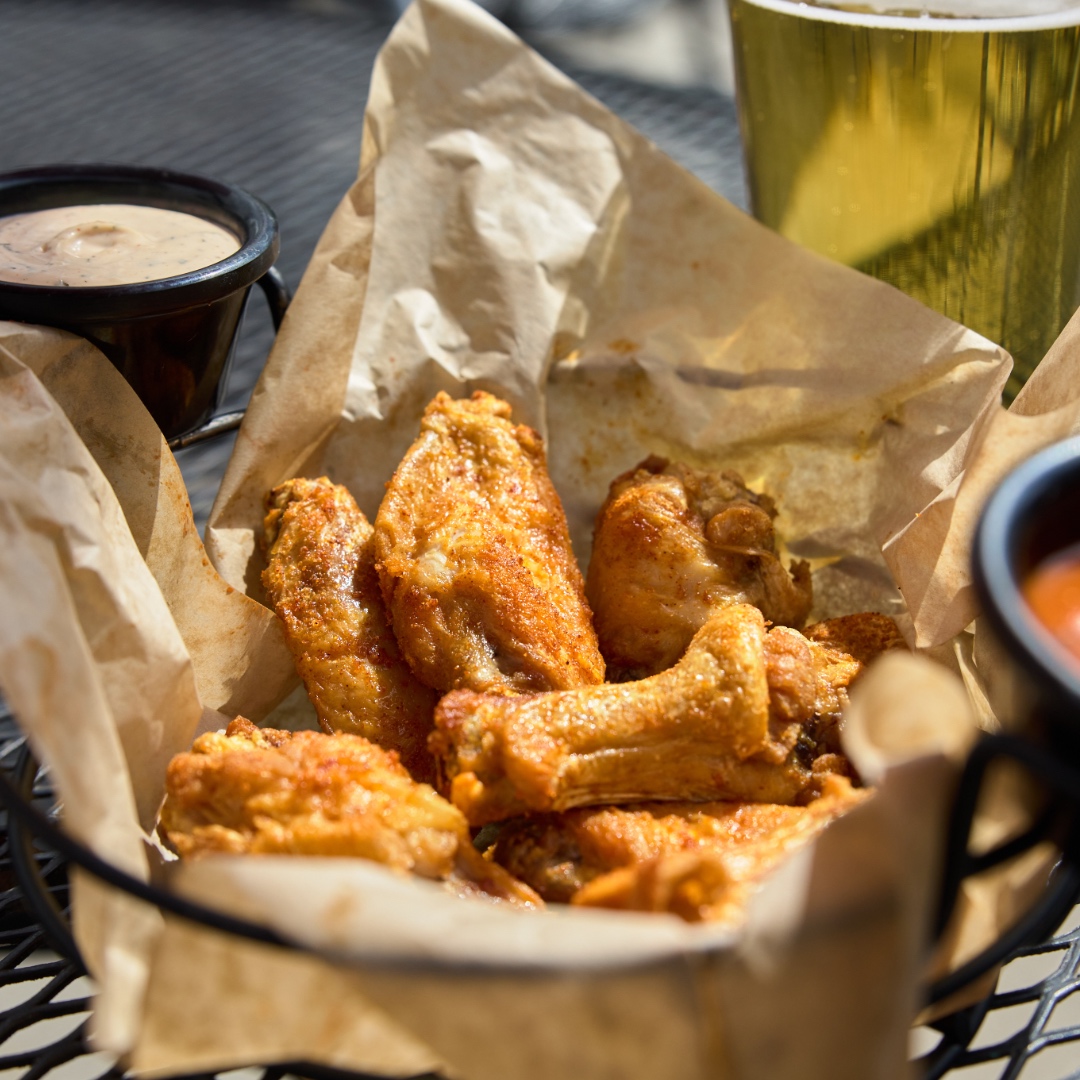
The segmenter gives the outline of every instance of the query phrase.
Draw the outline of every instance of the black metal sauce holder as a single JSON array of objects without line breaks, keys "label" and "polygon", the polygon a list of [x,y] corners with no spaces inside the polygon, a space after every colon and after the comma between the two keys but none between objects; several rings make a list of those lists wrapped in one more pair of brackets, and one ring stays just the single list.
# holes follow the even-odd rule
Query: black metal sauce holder
[{"label": "black metal sauce holder", "polygon": [[[1004,731],[984,734],[972,749],[957,790],[945,848],[941,897],[934,932],[943,933],[964,879],[985,872],[1049,840],[1055,844],[1061,857],[1040,900],[990,947],[930,987],[929,1001],[940,1001],[999,964],[1018,947],[1046,936],[1058,925],[1080,896],[1080,662],[1070,656],[1033,614],[1023,595],[1024,578],[1045,558],[1080,541],[1080,438],[1054,444],[1022,463],[1002,481],[989,498],[980,517],[972,549],[972,577],[980,604],[979,631],[989,635],[999,656],[998,681]],[[1006,762],[1023,769],[1043,799],[1028,828],[991,850],[972,855],[969,836],[989,769]]]},{"label": "black metal sauce holder", "polygon": [[[213,415],[193,429],[167,439],[168,447],[174,451],[190,447],[218,437],[239,428],[246,411],[241,409]],[[291,294],[284,279],[276,267],[271,266],[256,282],[266,298],[275,334],[280,328],[291,299]],[[229,368],[226,363],[223,373],[223,380]]]},{"label": "black metal sauce holder", "polygon": [[[927,1005],[942,1002],[1001,964],[1019,948],[1044,940],[1061,924],[1080,897],[1080,771],[1018,736],[993,734],[981,736],[969,755],[955,796],[944,853],[941,892],[933,930],[935,941],[945,932],[964,880],[1006,863],[1048,839],[1057,843],[1062,854],[1038,902],[978,955],[931,983],[926,992]],[[1011,761],[1023,766],[1045,783],[1053,797],[1027,830],[987,851],[973,854],[969,845],[978,802],[990,766],[999,761]]]},{"label": "black metal sauce holder", "polygon": [[191,214],[220,225],[237,237],[240,249],[220,262],[172,277],[123,285],[84,287],[42,286],[0,280],[0,318],[67,329],[91,342],[102,351],[133,387],[174,450],[239,426],[241,413],[213,417],[227,374],[240,321],[252,284],[258,284],[266,296],[276,331],[290,299],[284,280],[273,266],[280,249],[277,217],[263,201],[237,186],[199,176],[148,167],[73,164],[49,166],[0,175],[0,216],[66,206],[131,203]]}]

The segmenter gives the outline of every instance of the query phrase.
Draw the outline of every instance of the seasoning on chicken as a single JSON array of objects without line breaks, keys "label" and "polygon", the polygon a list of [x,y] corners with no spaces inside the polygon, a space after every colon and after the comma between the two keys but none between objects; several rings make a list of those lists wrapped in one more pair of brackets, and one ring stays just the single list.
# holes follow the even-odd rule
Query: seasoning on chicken
[{"label": "seasoning on chicken", "polygon": [[646,677],[672,666],[684,652],[693,636],[719,606],[734,602],[755,604],[770,623],[801,627],[810,611],[812,590],[808,563],[797,561],[786,571],[777,554],[773,520],[777,513],[772,500],[749,490],[735,471],[707,472],[652,456],[614,481],[597,518],[586,586],[610,680],[620,681]]},{"label": "seasoning on chicken", "polygon": [[394,870],[444,882],[447,889],[459,895],[483,894],[518,905],[543,906],[534,892],[474,849],[463,815],[427,785],[412,780],[395,755],[358,736],[260,729],[240,716],[224,732],[205,734],[196,739],[191,751],[175,756],[168,767],[160,826],[167,841],[182,857],[192,858],[211,853],[292,854],[359,857],[382,863]]},{"label": "seasoning on chicken", "polygon": [[[559,811],[574,807],[661,799],[694,800],[736,799],[792,805],[814,796],[823,769],[847,771],[846,761],[818,740],[817,727],[832,728],[849,684],[862,666],[783,627],[773,630],[799,639],[772,641],[759,609],[742,603],[719,607],[674,667],[641,681],[514,697],[459,691],[446,695],[438,704],[430,744],[437,757],[441,781],[474,826],[497,821],[528,811]],[[815,771],[815,758],[826,756]]]},{"label": "seasoning on chicken", "polygon": [[806,628],[805,634],[808,639],[846,654],[865,664],[884,652],[896,649],[906,649],[907,645],[895,621],[889,616],[874,612],[861,612],[824,620]]},{"label": "seasoning on chicken", "polygon": [[503,826],[494,849],[494,859],[549,901],[623,909],[671,912],[691,921],[739,922],[754,886],[787,856],[813,839],[828,823],[870,795],[839,775],[826,777],[823,794],[805,807],[727,801],[651,803],[570,811],[516,819]]},{"label": "seasoning on chicken", "polygon": [[433,762],[426,745],[437,695],[417,679],[402,656],[386,616],[374,564],[373,529],[346,489],[324,478],[290,480],[270,492],[264,527],[268,566],[262,577],[267,594],[284,625],[285,637],[322,726],[327,732],[358,734],[399,753],[404,764],[418,780],[433,779]]},{"label": "seasoning on chicken", "polygon": [[455,400],[441,392],[426,409],[419,435],[391,479],[375,522],[376,565],[395,635],[411,667],[422,681],[442,692],[457,688],[505,693],[562,689],[601,683],[605,674],[579,569],[572,553],[564,511],[548,475],[542,441],[531,428],[511,423],[509,404],[479,391],[468,400]]}]

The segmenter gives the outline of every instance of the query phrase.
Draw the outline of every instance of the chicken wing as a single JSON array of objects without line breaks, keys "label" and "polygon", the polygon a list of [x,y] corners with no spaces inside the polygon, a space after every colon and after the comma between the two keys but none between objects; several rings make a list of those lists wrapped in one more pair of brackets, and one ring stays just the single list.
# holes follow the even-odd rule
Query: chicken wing
[{"label": "chicken wing", "polygon": [[692,921],[703,919],[738,922],[752,886],[789,854],[815,837],[829,822],[869,796],[841,776],[829,776],[823,794],[805,807],[740,802],[646,803],[619,808],[579,809],[512,820],[503,827],[494,848],[494,859],[549,901],[638,910],[670,911]]},{"label": "chicken wing", "polygon": [[418,780],[433,779],[433,761],[426,745],[437,695],[416,678],[402,656],[386,616],[374,564],[373,529],[347,490],[323,477],[315,480],[293,479],[274,489],[268,497],[264,528],[268,565],[263,575],[264,588],[284,626],[285,637],[322,727],[329,733],[356,733],[400,754],[403,763]]},{"label": "chicken wing", "polygon": [[811,608],[812,588],[808,563],[798,561],[787,572],[777,556],[773,520],[777,512],[770,498],[750,491],[736,472],[704,472],[652,456],[614,481],[598,516],[586,586],[610,680],[619,681],[649,676],[670,667],[683,653],[694,635],[719,605],[736,602],[755,604],[772,623],[801,627]]},{"label": "chicken wing", "polygon": [[[819,701],[829,707],[846,692],[844,685],[817,686],[818,678],[848,683],[860,666],[853,660],[840,671],[831,662],[815,664],[813,646],[800,637],[803,653],[795,654],[788,641],[767,652],[765,622],[759,610],[743,603],[718,608],[674,667],[642,681],[512,697],[459,691],[446,695],[436,708],[436,730],[428,742],[438,759],[441,781],[472,824],[481,825],[527,812],[656,799],[703,800],[723,798],[790,804],[810,796],[815,785],[814,759],[828,748],[818,746],[814,722]],[[834,767],[847,768],[838,756]]]},{"label": "chicken wing", "polygon": [[548,475],[542,442],[532,429],[511,423],[508,404],[479,391],[467,400],[454,400],[441,392],[425,410],[420,434],[391,479],[375,522],[377,569],[395,635],[411,667],[421,680],[442,692],[460,687],[481,691],[515,692],[560,689],[600,683],[605,675],[579,569],[572,553],[565,515]]},{"label": "chicken wing", "polygon": [[462,896],[480,893],[516,904],[543,906],[536,893],[475,851],[463,815],[427,785],[412,780],[395,755],[358,736],[260,729],[240,716],[224,732],[200,735],[189,752],[175,756],[168,767],[160,826],[166,840],[181,857],[194,858],[210,853],[294,854],[359,857],[382,863],[394,870],[443,881],[449,890]]}]

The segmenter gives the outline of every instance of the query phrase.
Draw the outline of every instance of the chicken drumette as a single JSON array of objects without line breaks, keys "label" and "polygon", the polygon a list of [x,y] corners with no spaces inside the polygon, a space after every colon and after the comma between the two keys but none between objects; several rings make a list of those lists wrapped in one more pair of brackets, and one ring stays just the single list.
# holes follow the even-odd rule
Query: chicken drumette
[{"label": "chicken drumette", "polygon": [[600,683],[605,675],[579,569],[572,553],[564,511],[548,475],[542,442],[531,428],[511,423],[509,404],[479,391],[471,399],[455,400],[441,392],[425,411],[419,435],[391,479],[375,522],[377,569],[395,635],[416,675],[440,692],[462,687],[479,691],[515,692],[560,689]]},{"label": "chicken drumette", "polygon": [[863,666],[853,658],[780,626],[767,633],[762,612],[750,605],[734,603],[718,608],[674,667],[641,681],[511,697],[460,691],[445,695],[436,709],[436,730],[429,740],[450,796],[475,826],[527,812],[658,799],[687,800],[735,799],[786,804],[806,801],[815,794],[823,774],[849,768],[837,748],[836,729],[849,685]]},{"label": "chicken drumette", "polygon": [[175,756],[168,769],[160,826],[166,840],[183,858],[215,853],[292,854],[359,857],[442,882],[458,895],[483,894],[517,904],[543,906],[536,894],[501,867],[486,860],[474,849],[464,816],[430,787],[411,779],[396,756],[358,736],[260,729],[244,718],[236,718],[224,732],[200,735],[189,752]]},{"label": "chicken drumette", "polygon": [[750,491],[736,472],[707,472],[652,456],[614,481],[597,519],[586,587],[609,677],[617,681],[646,677],[670,667],[683,653],[693,636],[719,606],[737,601],[757,606],[770,623],[801,627],[811,608],[812,592],[809,565],[794,561],[789,574],[777,556],[773,520],[777,513],[770,498]]},{"label": "chicken drumette", "polygon": [[323,728],[330,733],[356,733],[400,754],[404,764],[417,779],[431,780],[434,766],[426,744],[437,695],[417,679],[402,656],[386,616],[374,564],[373,529],[347,490],[323,477],[315,480],[293,479],[274,489],[268,497],[264,528],[268,565],[263,575],[264,589],[284,625],[285,638]]}]

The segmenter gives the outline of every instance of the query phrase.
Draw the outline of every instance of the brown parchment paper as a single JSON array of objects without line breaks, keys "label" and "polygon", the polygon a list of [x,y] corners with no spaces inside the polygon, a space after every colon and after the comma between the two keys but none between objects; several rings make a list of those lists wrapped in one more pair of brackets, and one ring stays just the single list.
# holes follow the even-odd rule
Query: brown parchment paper
[{"label": "brown parchment paper", "polygon": [[[202,715],[214,727],[236,696],[261,717],[294,682],[291,662],[271,613],[230,587],[213,571],[195,529],[181,474],[158,429],[122,376],[93,346],[66,332],[0,322],[0,509],[5,537],[0,562],[4,614],[0,642],[0,686],[42,760],[49,763],[62,802],[78,810],[65,817],[75,836],[123,869],[143,879],[149,874],[144,839],[154,827],[168,759],[189,744]],[[89,968],[103,990],[95,1018],[104,1045],[130,1046],[141,1007],[147,952],[162,923],[158,913],[75,873],[75,930]]]},{"label": "brown parchment paper", "polygon": [[819,610],[900,609],[900,598],[880,556],[880,543],[939,495],[960,473],[966,448],[996,411],[1009,360],[999,348],[878,283],[793,247],[720,199],[483,13],[466,3],[421,3],[408,10],[384,48],[372,79],[358,180],[337,208],[295,298],[241,431],[207,530],[207,549],[226,581],[259,595],[256,535],[265,491],[291,474],[326,472],[353,491],[365,512],[374,516],[386,481],[415,435],[421,410],[437,391],[496,390],[547,437],[552,475],[566,506],[577,554],[587,561],[592,520],[611,478],[652,451],[734,466],[778,498],[781,531],[792,552],[817,561]]},{"label": "brown parchment paper", "polygon": [[[432,1068],[460,1077],[892,1077],[905,1075],[906,1030],[914,1013],[943,822],[956,764],[977,723],[961,681],[937,662],[902,656],[867,674],[848,719],[849,751],[878,792],[765,883],[740,934],[654,917],[572,910],[531,915],[457,901],[432,887],[347,860],[220,858],[177,867],[146,841],[168,756],[221,714],[263,717],[295,684],[272,618],[259,604],[257,532],[265,490],[292,474],[325,472],[349,486],[370,515],[433,393],[493,389],[543,432],[581,561],[587,560],[591,523],[611,477],[652,451],[735,468],[781,503],[780,532],[790,552],[813,560],[818,615],[877,607],[904,620],[913,640],[939,646],[977,691],[983,686],[970,649],[935,611],[960,611],[961,568],[944,558],[952,505],[992,447],[1009,360],[999,348],[880,284],[792,247],[725,203],[465,0],[423,0],[407,11],[379,57],[366,116],[359,176],[327,227],[254,395],[207,531],[208,567],[171,457],[134,397],[93,348],[56,332],[0,324],[0,402],[15,417],[32,404],[33,425],[0,426],[4,594],[18,618],[3,620],[0,684],[55,776],[70,828],[113,861],[233,912],[262,921],[321,955],[273,950],[190,926],[77,879],[76,932],[103,990],[95,1011],[97,1042],[148,1075],[299,1058],[399,1077]],[[1072,352],[1046,369],[1067,383]]]},{"label": "brown parchment paper", "polygon": [[14,370],[23,365],[36,376],[62,411],[112,489],[134,543],[163,594],[187,650],[192,654],[200,699],[205,706],[232,716],[238,711],[234,699],[260,720],[297,680],[275,616],[224,582],[212,567],[198,535],[181,473],[158,428],[119,372],[90,344],[66,332],[0,322],[0,354]]},{"label": "brown parchment paper", "polygon": [[[981,507],[996,485],[1014,466],[1044,447],[1080,432],[1080,311],[1074,315],[1037,369],[1038,378],[1031,378],[1008,410],[995,410],[976,435],[976,444],[969,450],[968,466],[958,473],[925,510],[887,542],[884,555],[899,579],[912,583],[904,593],[917,625],[916,645],[930,647],[944,643],[971,624],[978,613],[970,572],[969,554]],[[983,672],[992,670],[992,664],[983,664]]]}]

